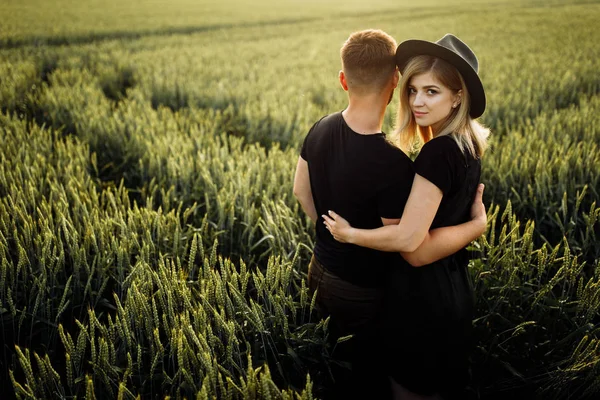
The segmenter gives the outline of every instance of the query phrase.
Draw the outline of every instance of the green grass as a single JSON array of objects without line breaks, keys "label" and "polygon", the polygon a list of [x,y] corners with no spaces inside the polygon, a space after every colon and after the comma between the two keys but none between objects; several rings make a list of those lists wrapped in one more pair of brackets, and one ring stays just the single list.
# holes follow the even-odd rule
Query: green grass
[{"label": "green grass", "polygon": [[[417,37],[434,41],[449,31],[464,39],[478,55],[489,106],[481,120],[492,128],[491,149],[482,162],[490,224],[487,234],[472,245],[475,255],[470,267],[478,300],[475,324],[477,336],[472,387],[481,399],[512,396],[565,399],[595,398],[600,392],[600,313],[600,135],[600,65],[599,2],[487,2],[307,1],[213,2],[182,0],[166,3],[147,1],[8,1],[0,4],[0,150],[0,321],[2,332],[1,380],[20,398],[76,397],[143,398],[307,398],[320,397],[330,381],[326,324],[313,311],[304,280],[314,238],[313,227],[292,196],[292,181],[300,144],[314,120],[345,107],[346,95],[338,85],[339,47],[352,31],[372,27],[381,28],[400,40]],[[397,98],[386,112],[385,129],[391,132]]]}]

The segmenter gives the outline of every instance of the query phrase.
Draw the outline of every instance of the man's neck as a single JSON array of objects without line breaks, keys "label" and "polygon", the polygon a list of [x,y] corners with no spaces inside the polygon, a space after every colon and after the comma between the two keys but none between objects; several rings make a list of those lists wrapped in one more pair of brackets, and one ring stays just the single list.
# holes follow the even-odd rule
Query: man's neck
[{"label": "man's neck", "polygon": [[371,95],[373,96],[350,96],[348,107],[342,113],[345,121],[352,130],[360,134],[367,135],[381,133],[385,112],[387,105],[387,101],[380,96]]}]

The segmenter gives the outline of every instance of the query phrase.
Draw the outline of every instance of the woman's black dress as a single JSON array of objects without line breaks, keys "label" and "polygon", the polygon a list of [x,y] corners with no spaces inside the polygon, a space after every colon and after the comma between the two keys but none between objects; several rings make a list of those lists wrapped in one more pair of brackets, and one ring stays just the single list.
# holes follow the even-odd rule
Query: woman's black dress
[{"label": "woman's black dress", "polygon": [[[393,270],[388,282],[386,308],[383,328],[389,373],[396,381],[415,393],[426,394],[440,393],[445,399],[460,398],[469,378],[468,357],[472,342],[473,295],[471,283],[467,268],[468,260],[467,251],[464,249],[453,255],[423,267],[411,267],[403,264]],[[424,145],[415,163],[415,172],[442,189],[443,197],[431,228],[435,228],[460,224],[470,219],[470,209],[480,179],[481,163],[467,151],[463,154],[452,136],[442,136],[433,139]]]}]

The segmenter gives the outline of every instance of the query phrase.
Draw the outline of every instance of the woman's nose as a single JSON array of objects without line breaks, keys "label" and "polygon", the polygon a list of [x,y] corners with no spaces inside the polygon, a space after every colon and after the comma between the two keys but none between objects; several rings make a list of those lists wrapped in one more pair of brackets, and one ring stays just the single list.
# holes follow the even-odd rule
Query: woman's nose
[{"label": "woman's nose", "polygon": [[420,93],[418,92],[414,94],[413,93],[413,98],[412,100],[413,106],[420,106],[424,104],[423,97],[424,96]]}]

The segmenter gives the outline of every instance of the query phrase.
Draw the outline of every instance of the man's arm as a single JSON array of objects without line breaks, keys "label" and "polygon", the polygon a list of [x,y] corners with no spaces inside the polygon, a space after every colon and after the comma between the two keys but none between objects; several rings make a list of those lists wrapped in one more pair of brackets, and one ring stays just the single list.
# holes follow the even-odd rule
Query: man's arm
[{"label": "man's arm", "polygon": [[310,183],[310,179],[308,165],[307,161],[300,156],[299,156],[294,179],[293,193],[298,200],[302,208],[312,221],[316,223],[318,218],[313,199]]},{"label": "man's arm", "polygon": [[487,217],[485,207],[482,200],[484,185],[480,184],[477,189],[474,201],[471,208],[471,221],[458,225],[434,229],[429,231],[426,235],[424,240],[414,252],[401,252],[404,259],[410,264],[415,267],[426,265],[455,253],[465,247],[472,241],[476,239],[484,233],[487,225]]}]

